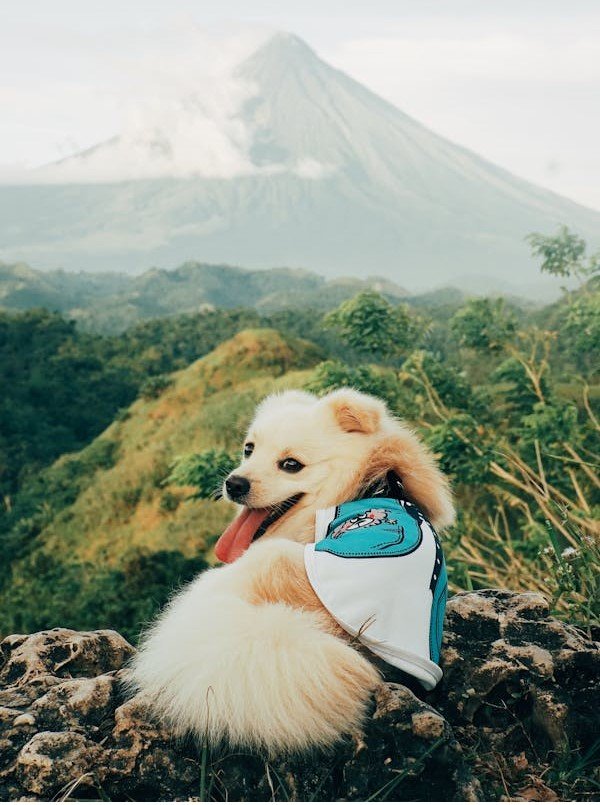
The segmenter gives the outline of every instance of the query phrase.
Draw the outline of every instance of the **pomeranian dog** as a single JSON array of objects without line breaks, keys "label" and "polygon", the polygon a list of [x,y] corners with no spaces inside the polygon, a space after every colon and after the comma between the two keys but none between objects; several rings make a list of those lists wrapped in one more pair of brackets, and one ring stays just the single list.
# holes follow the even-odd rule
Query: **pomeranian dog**
[{"label": "pomeranian dog", "polygon": [[205,740],[262,749],[272,753],[330,746],[340,738],[359,729],[380,676],[377,668],[325,609],[308,580],[304,562],[304,545],[314,541],[316,511],[356,499],[392,469],[402,480],[406,498],[414,502],[436,529],[453,522],[454,508],[448,484],[429,451],[406,425],[393,418],[382,401],[351,389],[341,389],[321,398],[301,391],[289,391],[268,397],[259,405],[244,442],[242,462],[225,481],[223,494],[242,508],[216,545],[216,556],[225,564],[203,573],[175,596],[144,637],[131,669],[132,683],[146,698],[153,711],[179,734],[192,733]]}]

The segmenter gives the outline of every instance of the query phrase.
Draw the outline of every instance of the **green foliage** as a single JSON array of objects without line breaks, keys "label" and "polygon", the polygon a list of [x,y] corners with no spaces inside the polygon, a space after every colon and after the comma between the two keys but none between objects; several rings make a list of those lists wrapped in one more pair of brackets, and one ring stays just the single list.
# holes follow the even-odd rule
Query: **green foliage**
[{"label": "green foliage", "polygon": [[212,350],[219,344],[246,328],[259,326],[261,321],[259,316],[254,310],[208,310],[198,313],[181,315],[176,317],[155,319],[137,324],[119,336],[112,339],[121,364],[127,365],[130,358],[135,360],[144,377],[165,374],[177,369],[183,368]]},{"label": "green foliage", "polygon": [[514,317],[507,311],[504,299],[475,298],[471,300],[452,317],[451,328],[459,338],[461,345],[482,351],[495,353],[502,351],[507,343],[514,335],[516,331],[516,323]]},{"label": "green foliage", "polygon": [[[165,323],[174,316],[185,313],[210,315],[243,306],[269,313],[290,308],[304,308],[322,312],[330,309],[359,292],[376,286],[383,289],[388,299],[397,300],[404,292],[390,280],[381,278],[330,280],[308,271],[291,269],[247,270],[232,266],[187,262],[172,270],[152,269],[138,276],[115,273],[93,274],[59,271],[39,272],[23,264],[0,263],[0,299],[2,308],[15,311],[41,306],[65,313],[73,312],[82,330],[111,334],[123,332],[143,320],[162,318]],[[256,313],[248,308],[243,315],[256,317]]]},{"label": "green foliage", "polygon": [[578,414],[576,406],[571,403],[562,403],[546,404],[539,402],[534,404],[532,412],[523,418],[520,433],[521,440],[525,444],[532,444],[536,441],[549,450],[555,449],[565,442],[576,444],[578,440],[577,436],[578,426]]},{"label": "green foliage", "polygon": [[473,417],[466,413],[455,413],[444,421],[431,427],[426,434],[426,441],[434,453],[438,455],[441,469],[456,483],[466,486],[476,486],[489,480],[489,465],[492,455],[490,446],[485,444],[482,438],[482,430]]},{"label": "green foliage", "polygon": [[3,380],[0,395],[0,500],[14,495],[24,480],[61,455],[81,448],[110,424],[117,410],[134,399],[139,381],[133,370],[124,370],[112,363],[106,340],[79,334],[72,323],[45,311],[33,310],[19,315],[0,314],[0,376]]},{"label": "green foliage", "polygon": [[[144,322],[119,336],[107,337],[84,334],[56,314],[37,309],[19,314],[0,313],[0,376],[4,380],[0,393],[0,524],[3,506],[13,505],[12,499],[22,485],[59,456],[80,449],[116,419],[123,422],[129,415],[128,406],[140,393],[148,399],[156,397],[170,384],[168,373],[185,367],[243,329],[269,323],[270,319],[250,310],[218,310]],[[321,313],[288,311],[273,315],[285,333],[304,336],[320,333],[319,339],[333,352],[341,353],[342,348],[320,325]]]},{"label": "green foliage", "polygon": [[161,495],[160,502],[160,508],[161,512],[168,513],[176,511],[179,506],[180,502],[180,498],[176,495],[168,490],[167,490]]},{"label": "green foliage", "polygon": [[389,369],[366,365],[349,366],[339,361],[330,360],[321,363],[316,368],[310,381],[305,386],[307,390],[320,395],[341,387],[350,387],[365,393],[374,395],[384,400],[392,410],[399,410],[402,406],[402,398],[406,396],[395,372]]},{"label": "green foliage", "polygon": [[[394,413],[413,421],[451,478],[458,499],[459,523],[444,536],[452,590],[496,586],[538,590],[550,597],[556,610],[592,632],[599,628],[598,555],[600,425],[596,405],[600,397],[598,348],[600,337],[600,293],[596,278],[588,279],[594,263],[577,238],[563,232],[560,244],[537,240],[538,253],[553,273],[588,277],[584,285],[547,308],[528,315],[496,298],[464,301],[460,295],[432,296],[430,307],[421,300],[422,318],[370,290],[344,302],[323,321],[322,307],[259,313],[255,310],[210,310],[145,322],[113,337],[85,335],[56,315],[34,310],[17,316],[0,315],[0,368],[9,382],[3,385],[0,406],[0,489],[6,501],[0,516],[3,561],[0,565],[0,631],[24,631],[62,624],[86,629],[109,624],[134,639],[141,624],[153,615],[173,587],[204,566],[202,559],[191,560],[176,551],[129,556],[114,567],[71,560],[60,543],[70,544],[78,505],[101,489],[102,472],[118,459],[124,468],[135,449],[128,428],[149,412],[175,370],[186,367],[241,330],[266,326],[316,343],[320,351],[305,347],[307,360],[293,361],[279,334],[272,332],[272,350],[263,357],[264,342],[249,340],[250,353],[238,342],[230,355],[225,347],[194,370],[202,442],[211,448],[168,464],[173,453],[166,447],[106,494],[107,517],[124,514],[136,542],[147,523],[180,535],[190,528],[184,495],[211,500],[237,461],[235,454],[257,401],[270,390],[303,383],[318,395],[345,385],[383,398]],[[221,526],[219,503],[195,503],[214,523],[215,533]],[[288,370],[314,366],[319,353],[325,358],[308,374]],[[91,442],[113,419],[117,422],[106,435]],[[168,280],[160,273],[147,279],[161,286]],[[129,406],[140,394],[148,399],[144,406]],[[48,555],[50,540],[58,553]]]},{"label": "green foliage", "polygon": [[581,371],[590,371],[597,370],[600,365],[600,292],[596,291],[576,299],[569,305],[561,325],[560,334],[561,347],[572,357],[577,368]]},{"label": "green foliage", "polygon": [[[514,357],[510,357],[501,362],[490,375],[490,380],[494,383],[503,383],[507,385],[503,396],[510,406],[520,413],[528,412],[538,400],[538,398],[522,363]],[[546,380],[542,378],[542,391],[547,395],[550,390]]]},{"label": "green foliage", "polygon": [[468,381],[465,370],[453,363],[444,361],[431,353],[417,349],[404,363],[402,369],[402,376],[405,382],[413,380],[421,374],[427,377],[440,400],[446,405],[453,408],[460,408],[477,407],[481,397],[481,392],[476,392]]},{"label": "green foliage", "polygon": [[581,237],[570,231],[568,227],[562,226],[556,235],[548,236],[538,233],[532,233],[527,239],[531,246],[533,255],[542,259],[540,268],[542,272],[561,277],[575,276],[581,279],[596,273],[600,270],[600,255],[586,256],[587,249],[585,241]]},{"label": "green foliage", "polygon": [[422,324],[415,314],[411,312],[407,305],[392,306],[384,297],[375,292],[370,291],[361,293],[343,303],[325,316],[325,325],[338,331],[343,339],[352,347],[360,351],[384,359],[391,359],[407,353],[415,343],[422,329]]},{"label": "green foliage", "polygon": [[31,479],[16,498],[14,505],[0,520],[3,527],[2,550],[3,561],[0,565],[0,587],[10,570],[10,563],[27,552],[33,539],[64,510],[68,508],[91,483],[97,470],[109,468],[115,462],[118,451],[118,444],[110,439],[97,439],[76,456],[66,456],[50,468],[45,469]]},{"label": "green foliage", "polygon": [[571,610],[571,618],[585,629],[591,635],[598,632],[600,626],[600,541],[583,532],[579,526],[573,522],[567,508],[555,505],[562,526],[567,528],[572,535],[578,547],[571,545],[565,548],[561,536],[549,522],[545,523],[549,544],[541,553],[544,564],[553,581],[553,599],[552,603],[555,609],[563,599]]},{"label": "green foliage", "polygon": [[22,568],[22,575],[0,593],[0,633],[25,633],[60,625],[78,630],[109,628],[118,630],[129,640],[136,641],[140,631],[164,605],[174,591],[208,566],[202,558],[188,558],[176,551],[160,551],[150,555],[138,553],[131,557],[122,569],[114,570],[80,563],[74,564],[62,562],[45,552],[38,552],[26,560]]},{"label": "green foliage", "polygon": [[172,383],[171,378],[166,375],[161,374],[149,378],[141,385],[139,393],[143,399],[150,400],[158,398]]},{"label": "green foliage", "polygon": [[231,455],[224,451],[211,449],[204,452],[179,457],[172,466],[169,474],[164,483],[176,486],[191,486],[196,490],[191,497],[196,498],[214,498],[220,494],[220,490],[224,480],[238,462]]}]

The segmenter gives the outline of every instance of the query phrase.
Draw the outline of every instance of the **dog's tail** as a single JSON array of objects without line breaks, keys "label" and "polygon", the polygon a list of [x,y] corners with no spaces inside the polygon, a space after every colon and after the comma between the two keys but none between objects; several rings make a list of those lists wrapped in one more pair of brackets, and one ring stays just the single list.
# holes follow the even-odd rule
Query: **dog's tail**
[{"label": "dog's tail", "polygon": [[212,742],[226,740],[235,745],[251,746],[272,752],[296,751],[315,746],[328,746],[360,726],[372,692],[379,678],[375,668],[347,643],[324,630],[319,614],[292,608],[282,603],[253,605],[234,595],[224,595],[211,581],[224,570],[218,569],[204,574],[174,600],[144,639],[140,651],[131,666],[132,683],[143,693],[152,709],[179,734],[190,733]]}]

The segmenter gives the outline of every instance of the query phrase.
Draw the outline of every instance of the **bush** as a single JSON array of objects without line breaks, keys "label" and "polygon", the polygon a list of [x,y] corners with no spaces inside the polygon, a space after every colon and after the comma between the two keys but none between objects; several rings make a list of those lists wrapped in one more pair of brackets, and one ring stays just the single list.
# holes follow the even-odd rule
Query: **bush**
[{"label": "bush", "polygon": [[500,298],[494,300],[485,298],[471,300],[452,317],[451,328],[458,337],[461,345],[482,351],[499,352],[503,350],[507,342],[512,338],[516,331],[516,322],[514,316],[507,311],[504,300]]},{"label": "bush", "polygon": [[180,498],[173,493],[167,490],[161,495],[159,508],[161,512],[166,513],[170,513],[176,511],[179,506],[180,502]]},{"label": "bush", "polygon": [[0,596],[0,634],[25,633],[62,626],[80,630],[108,628],[115,629],[131,641],[136,641],[142,628],[159,612],[174,591],[206,568],[207,564],[201,557],[189,558],[177,551],[160,551],[152,554],[139,553],[130,558],[122,569],[99,570],[96,566],[84,563],[64,563],[43,552],[38,553],[25,561],[22,574]]},{"label": "bush", "polygon": [[393,412],[400,408],[400,400],[403,390],[394,371],[366,365],[350,366],[341,362],[331,360],[323,362],[316,367],[312,377],[305,386],[307,390],[320,395],[345,386],[353,388],[365,393],[377,396],[384,400]]},{"label": "bush", "polygon": [[324,320],[325,324],[338,332],[343,340],[355,349],[372,356],[376,356],[381,360],[391,360],[409,352],[424,329],[424,322],[406,305],[392,306],[384,297],[374,291],[363,292],[344,302],[337,308],[329,313]]},{"label": "bush", "polygon": [[160,397],[163,392],[172,385],[172,379],[167,375],[161,374],[147,379],[140,388],[140,396],[146,400],[151,400]]},{"label": "bush", "polygon": [[236,465],[237,461],[227,452],[212,449],[204,452],[178,457],[172,465],[169,475],[163,483],[178,486],[188,486],[195,487],[196,491],[191,498],[214,498],[220,496],[220,491],[223,481]]}]

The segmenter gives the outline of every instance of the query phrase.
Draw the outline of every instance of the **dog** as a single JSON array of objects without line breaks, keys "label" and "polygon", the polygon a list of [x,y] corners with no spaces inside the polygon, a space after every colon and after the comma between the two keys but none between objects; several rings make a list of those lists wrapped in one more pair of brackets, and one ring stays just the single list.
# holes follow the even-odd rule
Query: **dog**
[{"label": "dog", "polygon": [[305,545],[314,541],[316,511],[358,498],[391,470],[401,479],[406,497],[418,507],[437,530],[452,524],[455,512],[449,485],[434,458],[410,428],[392,416],[381,400],[345,387],[320,398],[303,391],[288,391],[270,396],[259,405],[244,442],[241,464],[224,481],[223,495],[242,507],[215,547],[216,555],[224,564],[203,573],[176,595],[144,637],[131,668],[132,683],[146,698],[154,712],[178,734],[192,733],[204,741],[259,749],[271,754],[327,747],[360,729],[374,690],[381,680],[377,666],[324,608],[308,580],[303,559]]}]

